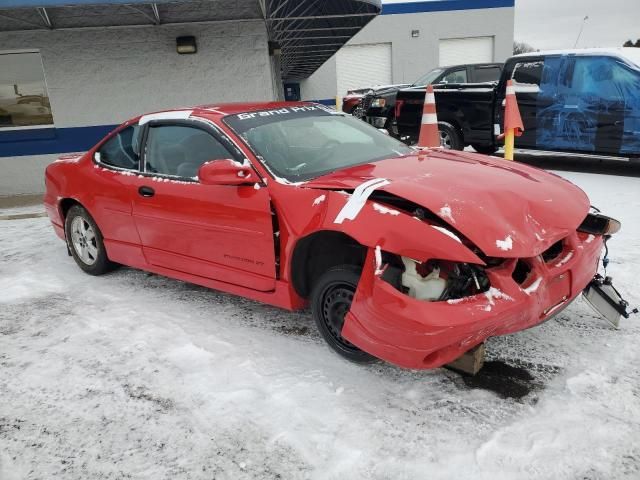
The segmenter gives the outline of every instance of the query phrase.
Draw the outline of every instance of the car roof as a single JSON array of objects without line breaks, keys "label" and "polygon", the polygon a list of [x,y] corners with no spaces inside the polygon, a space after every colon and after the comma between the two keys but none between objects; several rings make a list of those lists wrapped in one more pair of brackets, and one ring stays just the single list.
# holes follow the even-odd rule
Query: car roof
[{"label": "car roof", "polygon": [[462,67],[486,66],[503,66],[504,64],[500,62],[483,62],[479,63],[460,64],[454,65],[449,65],[441,67],[436,68],[447,69]]},{"label": "car roof", "polygon": [[198,117],[207,119],[216,118],[221,118],[226,116],[263,110],[273,110],[285,107],[296,107],[301,106],[320,105],[313,102],[272,102],[246,102],[228,103],[210,104],[162,110],[143,114],[128,120],[125,125],[138,122],[145,123],[150,120],[167,119],[185,119],[191,117]]},{"label": "car roof", "polygon": [[273,101],[269,102],[249,102],[223,103],[197,106],[193,108],[194,113],[197,115],[201,113],[206,115],[211,112],[216,113],[219,115],[232,115],[242,113],[252,112],[262,110],[269,110],[287,107],[304,106],[313,104],[313,102],[290,102]]},{"label": "car roof", "polygon": [[547,56],[572,55],[587,55],[592,56],[594,55],[620,57],[624,58],[639,66],[640,66],[640,49],[629,47],[618,47],[616,48],[599,48],[573,49],[553,50],[529,52],[516,55],[512,58],[542,57]]}]

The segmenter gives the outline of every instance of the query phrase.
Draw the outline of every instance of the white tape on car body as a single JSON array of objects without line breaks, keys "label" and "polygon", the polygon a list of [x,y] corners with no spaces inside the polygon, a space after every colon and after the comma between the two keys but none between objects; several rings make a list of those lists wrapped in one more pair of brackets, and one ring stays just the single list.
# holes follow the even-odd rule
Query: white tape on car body
[{"label": "white tape on car body", "polygon": [[337,224],[341,224],[345,219],[354,220],[364,206],[368,198],[376,189],[384,186],[390,183],[387,179],[377,178],[363,183],[356,187],[349,199],[338,214],[334,222]]}]

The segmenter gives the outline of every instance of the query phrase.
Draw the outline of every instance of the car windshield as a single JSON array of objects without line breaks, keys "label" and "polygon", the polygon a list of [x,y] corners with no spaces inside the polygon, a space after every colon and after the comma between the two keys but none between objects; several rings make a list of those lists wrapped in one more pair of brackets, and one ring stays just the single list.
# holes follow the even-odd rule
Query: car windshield
[{"label": "car windshield", "polygon": [[413,150],[402,143],[360,120],[327,109],[321,106],[307,105],[309,106],[296,106],[230,115],[224,118],[224,122],[238,134],[262,160],[273,174],[292,182],[305,181],[340,169],[393,157],[398,157],[410,154]]},{"label": "car windshield", "polygon": [[423,87],[427,85],[432,84],[434,80],[445,70],[440,68],[436,68],[427,73],[414,82],[411,86],[418,86]]}]

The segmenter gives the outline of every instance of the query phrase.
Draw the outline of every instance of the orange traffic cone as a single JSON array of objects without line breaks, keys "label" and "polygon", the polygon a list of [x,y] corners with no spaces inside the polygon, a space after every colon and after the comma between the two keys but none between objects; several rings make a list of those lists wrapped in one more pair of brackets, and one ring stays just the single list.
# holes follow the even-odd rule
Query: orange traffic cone
[{"label": "orange traffic cone", "polygon": [[428,85],[425,96],[422,119],[418,143],[418,147],[425,148],[436,148],[441,146],[440,137],[438,129],[438,124],[434,91],[432,85]]},{"label": "orange traffic cone", "polygon": [[504,158],[508,160],[514,160],[514,150],[515,136],[521,136],[524,131],[524,127],[519,110],[514,86],[512,80],[508,80],[506,88],[506,99],[504,119],[504,127],[505,151]]}]

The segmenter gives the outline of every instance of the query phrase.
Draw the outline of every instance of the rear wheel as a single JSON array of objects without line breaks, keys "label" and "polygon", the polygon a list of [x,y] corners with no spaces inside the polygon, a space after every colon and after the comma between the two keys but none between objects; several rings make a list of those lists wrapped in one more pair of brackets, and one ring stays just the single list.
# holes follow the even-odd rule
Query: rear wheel
[{"label": "rear wheel", "polygon": [[462,136],[459,130],[454,126],[449,123],[445,122],[438,122],[438,126],[440,138],[441,145],[444,149],[461,150],[464,148]]},{"label": "rear wheel", "polygon": [[93,275],[100,275],[113,269],[114,265],[107,257],[101,232],[93,219],[86,209],[79,205],[74,205],[68,212],[65,219],[65,233],[69,249],[75,261],[80,268],[87,273]]},{"label": "rear wheel", "polygon": [[368,363],[375,360],[375,358],[344,339],[341,334],[345,316],[349,312],[360,276],[359,270],[351,265],[341,265],[330,269],[317,280],[311,295],[313,316],[318,329],[325,340],[333,350],[345,358],[358,363]]}]

